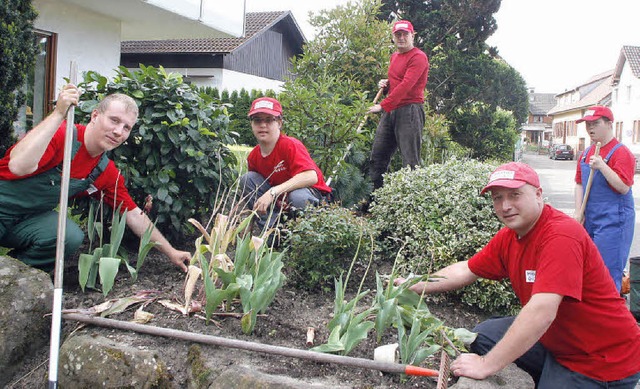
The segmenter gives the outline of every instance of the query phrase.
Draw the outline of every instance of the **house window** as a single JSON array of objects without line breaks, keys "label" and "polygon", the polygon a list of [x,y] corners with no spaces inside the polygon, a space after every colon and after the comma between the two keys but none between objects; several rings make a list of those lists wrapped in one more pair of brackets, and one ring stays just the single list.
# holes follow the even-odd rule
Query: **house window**
[{"label": "house window", "polygon": [[616,122],[615,125],[615,136],[618,141],[622,141],[623,122]]},{"label": "house window", "polygon": [[631,102],[632,91],[632,87],[633,86],[629,85],[627,86],[626,101],[627,103]]},{"label": "house window", "polygon": [[634,120],[633,125],[633,143],[635,144],[640,143],[640,120]]},{"label": "house window", "polygon": [[36,43],[38,47],[33,72],[28,75],[24,87],[26,98],[26,103],[20,110],[17,122],[14,125],[15,135],[20,136],[30,129],[36,124],[43,120],[46,115],[53,109],[54,91],[56,47],[57,35],[58,34],[38,30],[34,31]]}]

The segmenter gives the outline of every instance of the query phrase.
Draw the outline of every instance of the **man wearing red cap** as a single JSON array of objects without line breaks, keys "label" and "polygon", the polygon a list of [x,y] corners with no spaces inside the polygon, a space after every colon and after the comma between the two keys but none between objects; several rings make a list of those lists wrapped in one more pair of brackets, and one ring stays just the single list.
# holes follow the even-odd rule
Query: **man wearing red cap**
[{"label": "man wearing red cap", "polygon": [[318,205],[322,199],[331,194],[331,188],[326,185],[322,173],[311,157],[305,146],[296,138],[290,137],[281,132],[283,124],[282,107],[278,100],[268,97],[263,97],[253,100],[249,113],[253,133],[257,140],[258,144],[248,155],[248,172],[240,178],[240,184],[248,206],[262,215],[258,223],[261,228],[269,221],[268,226],[273,226],[276,222],[280,212],[280,207],[276,204],[276,200],[285,200],[287,204],[297,209],[303,209],[308,205]]},{"label": "man wearing red cap", "polygon": [[[635,169],[635,158],[628,148],[620,143],[613,135],[613,114],[609,108],[602,106],[595,106],[586,111],[584,116],[575,123],[585,122],[587,130],[594,144],[600,142],[602,146],[599,155],[595,156],[595,147],[591,146],[582,153],[578,163],[575,178],[576,185],[575,196],[576,218],[580,220],[598,248],[606,266],[618,290],[620,290],[624,269],[626,265],[634,233],[635,214],[632,188]],[[584,190],[592,168],[594,171],[591,187],[583,216],[578,214],[582,206],[585,192]]]},{"label": "man wearing red cap", "polygon": [[[420,282],[411,287],[417,294],[427,294],[455,290],[470,284],[480,277],[495,280],[508,278],[523,307],[516,317],[492,318],[479,324],[473,331],[479,334],[470,347],[472,353],[461,354],[450,366],[454,375],[483,379],[499,371],[513,362],[530,374],[540,389],[615,388],[633,389],[640,378],[640,329],[611,281],[597,248],[584,229],[574,219],[544,203],[538,175],[527,164],[512,162],[496,168],[481,193],[490,192],[496,214],[504,226],[481,251],[468,260],[456,263],[436,272],[430,282]],[[395,283],[406,281],[400,278]]]},{"label": "man wearing red cap", "polygon": [[383,185],[383,175],[387,170],[393,155],[399,147],[401,153],[403,166],[415,167],[420,164],[421,139],[425,120],[424,109],[424,91],[427,81],[429,66],[428,58],[424,52],[414,46],[415,32],[412,23],[403,19],[394,23],[392,31],[392,38],[397,50],[391,57],[388,72],[388,79],[380,80],[378,86],[387,90],[387,96],[382,102],[369,108],[368,113],[383,112],[375,135],[370,160],[370,174],[375,190]]}]

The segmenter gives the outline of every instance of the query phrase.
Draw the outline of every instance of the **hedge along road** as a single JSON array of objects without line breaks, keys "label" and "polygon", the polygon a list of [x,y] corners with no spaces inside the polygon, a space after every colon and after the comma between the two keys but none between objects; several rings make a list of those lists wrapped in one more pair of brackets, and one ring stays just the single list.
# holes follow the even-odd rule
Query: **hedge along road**
[{"label": "hedge along road", "polygon": [[[577,161],[553,160],[549,159],[548,155],[539,155],[528,153],[523,155],[522,161],[528,164],[538,172],[543,190],[543,196],[547,202],[556,208],[572,216],[574,212],[574,204],[575,172]],[[640,225],[638,216],[636,218],[634,233],[634,238],[630,252],[630,257],[640,256]],[[640,215],[640,174],[636,174],[634,178],[633,193],[635,204],[636,215]]]}]

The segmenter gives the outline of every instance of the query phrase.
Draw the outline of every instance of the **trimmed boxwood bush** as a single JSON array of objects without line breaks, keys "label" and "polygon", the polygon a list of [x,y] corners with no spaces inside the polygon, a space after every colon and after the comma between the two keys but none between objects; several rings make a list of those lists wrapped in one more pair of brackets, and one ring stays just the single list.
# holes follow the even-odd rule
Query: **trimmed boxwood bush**
[{"label": "trimmed boxwood bush", "polygon": [[[399,250],[398,265],[407,273],[411,271],[422,274],[430,273],[455,262],[468,259],[480,250],[502,226],[493,212],[491,199],[487,196],[480,196],[479,192],[486,183],[487,177],[496,166],[471,160],[459,160],[453,159],[443,164],[436,164],[413,170],[407,168],[385,176],[385,185],[374,193],[374,202],[371,207],[372,224],[379,234],[378,239],[386,258],[395,258]],[[494,313],[513,313],[520,306],[507,281],[497,282],[481,280],[457,292],[464,302]]]},{"label": "trimmed boxwood bush", "polygon": [[[314,290],[333,291],[334,278],[338,278],[343,272],[346,274],[357,252],[356,265],[366,265],[371,255],[373,230],[366,219],[357,216],[349,210],[336,205],[329,205],[322,207],[307,209],[304,214],[293,220],[288,221],[286,226],[289,231],[286,245],[289,246],[285,267],[289,281],[299,288],[312,291]],[[361,246],[358,252],[359,241]]]}]

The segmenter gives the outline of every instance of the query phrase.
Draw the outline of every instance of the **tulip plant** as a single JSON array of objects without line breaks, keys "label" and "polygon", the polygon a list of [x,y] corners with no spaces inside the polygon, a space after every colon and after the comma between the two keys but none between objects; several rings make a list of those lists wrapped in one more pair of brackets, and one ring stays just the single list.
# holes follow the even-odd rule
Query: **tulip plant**
[{"label": "tulip plant", "polygon": [[[96,211],[95,202],[91,201],[87,225],[88,225],[89,253],[80,254],[78,262],[79,282],[83,291],[87,288],[97,288],[97,280],[101,284],[103,295],[107,296],[114,284],[120,265],[125,265],[135,283],[138,273],[149,252],[157,243],[151,241],[151,234],[155,225],[150,225],[141,238],[137,255],[136,266],[131,266],[126,251],[119,249],[126,229],[126,221],[127,209],[121,215],[119,206],[113,212],[109,243],[104,243],[104,222],[102,208],[103,202],[101,201]],[[99,240],[98,246],[91,252],[96,236]],[[100,215],[99,222],[96,216]]]},{"label": "tulip plant", "polygon": [[[241,321],[242,331],[247,334],[253,331],[258,313],[263,313],[273,300],[277,291],[281,288],[284,282],[283,265],[283,253],[276,252],[264,242],[271,231],[262,232],[261,236],[250,236],[250,225],[255,214],[253,212],[243,219],[238,215],[231,217],[217,213],[212,231],[208,232],[200,223],[193,219],[188,220],[197,227],[203,235],[195,241],[196,248],[190,268],[200,267],[201,272],[195,271],[193,277],[202,277],[204,282],[206,318],[208,322],[215,311],[225,302],[227,308],[235,298],[240,297],[243,313]],[[235,253],[233,262],[227,255],[227,251],[235,240]]]}]

